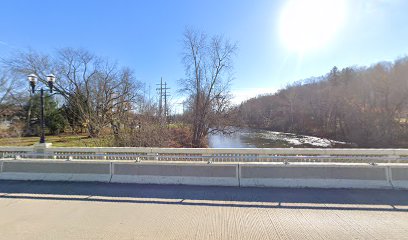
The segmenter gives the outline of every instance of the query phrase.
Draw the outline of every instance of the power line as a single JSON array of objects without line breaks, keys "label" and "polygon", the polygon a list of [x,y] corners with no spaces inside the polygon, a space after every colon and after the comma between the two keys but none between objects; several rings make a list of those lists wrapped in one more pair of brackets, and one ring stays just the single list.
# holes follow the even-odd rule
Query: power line
[{"label": "power line", "polygon": [[[162,83],[164,82],[163,81],[162,77],[161,80],[159,84],[155,84],[159,86],[159,87],[155,89],[158,91],[159,97],[159,118],[164,117],[166,121],[167,120],[168,112],[168,102],[167,100],[170,95],[167,91],[171,89],[167,87],[167,82]],[[163,106],[164,104],[164,108],[163,110]]]}]

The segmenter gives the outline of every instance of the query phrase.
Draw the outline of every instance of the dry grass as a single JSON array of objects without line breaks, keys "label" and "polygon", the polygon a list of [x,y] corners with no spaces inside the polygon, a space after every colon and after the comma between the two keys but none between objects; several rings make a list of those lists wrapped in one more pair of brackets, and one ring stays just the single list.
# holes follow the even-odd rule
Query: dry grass
[{"label": "dry grass", "polygon": [[[118,139],[115,140],[112,134],[106,133],[97,138],[92,138],[88,137],[88,134],[67,134],[67,133],[56,136],[46,136],[46,143],[52,143],[54,147],[126,147],[137,147],[141,146],[156,147],[191,147],[191,136],[192,134],[187,126],[178,124],[172,124],[162,129],[155,125],[149,125],[142,129],[142,132],[136,132],[132,134],[128,133],[122,133],[122,142],[118,142]],[[0,146],[31,146],[39,142],[39,137],[0,137]]]},{"label": "dry grass", "polygon": [[[46,141],[53,144],[54,147],[98,147],[111,146],[111,142],[109,138],[106,137],[102,138],[90,138],[86,135],[60,135],[58,136],[46,136]],[[0,138],[0,146],[31,146],[39,141],[39,137],[15,137],[11,138]]]}]

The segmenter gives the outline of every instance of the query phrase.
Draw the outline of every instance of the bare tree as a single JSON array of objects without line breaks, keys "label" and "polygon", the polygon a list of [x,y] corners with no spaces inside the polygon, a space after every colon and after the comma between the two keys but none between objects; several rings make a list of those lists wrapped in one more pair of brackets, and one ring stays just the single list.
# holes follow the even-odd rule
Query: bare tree
[{"label": "bare tree", "polygon": [[10,98],[11,93],[13,88],[13,82],[9,77],[4,70],[2,72],[0,69],[0,113],[5,110],[2,106],[8,102]]},{"label": "bare tree", "polygon": [[229,88],[232,77],[231,73],[232,67],[232,59],[237,49],[237,45],[223,39],[221,36],[215,36],[210,38],[202,32],[191,29],[186,29],[184,36],[184,43],[183,62],[185,66],[186,78],[181,84],[183,84],[182,91],[188,94],[189,98],[191,118],[191,123],[193,130],[192,146],[197,147],[203,146],[203,141],[210,131],[223,131],[224,124],[220,121],[225,110],[229,102]]},{"label": "bare tree", "polygon": [[30,51],[20,53],[11,58],[4,61],[5,66],[22,79],[28,74],[34,73],[39,77],[39,81],[46,83],[46,74],[53,73],[58,76],[58,80],[55,85],[55,93],[63,97],[63,103],[69,106],[66,110],[68,115],[72,115],[82,123],[78,123],[87,128],[90,136],[94,137],[98,136],[101,130],[106,127],[110,127],[116,131],[121,127],[119,120],[123,120],[123,113],[132,110],[139,96],[140,86],[133,75],[132,71],[126,68],[122,69],[108,60],[100,58],[85,50],[81,49],[64,48],[58,51],[55,55],[51,56]]},{"label": "bare tree", "polygon": [[71,102],[79,111],[83,122],[88,129],[90,136],[94,137],[98,136],[101,130],[106,127],[110,126],[115,134],[119,133],[120,129],[126,121],[125,114],[133,109],[140,97],[140,83],[136,81],[133,73],[129,68],[119,69],[116,64],[111,64],[108,60],[100,58],[83,50],[75,50],[67,48],[59,51],[57,65],[62,77],[61,85],[60,89],[63,95],[67,96]]}]

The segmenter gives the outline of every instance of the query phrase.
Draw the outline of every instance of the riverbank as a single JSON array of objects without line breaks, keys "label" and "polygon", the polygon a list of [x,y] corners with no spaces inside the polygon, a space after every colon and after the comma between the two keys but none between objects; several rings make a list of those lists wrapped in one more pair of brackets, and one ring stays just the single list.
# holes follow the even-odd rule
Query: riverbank
[{"label": "riverbank", "polygon": [[[243,128],[244,129],[237,129],[234,133],[227,135],[217,134],[208,136],[208,147],[211,148],[294,148],[338,148],[353,147],[352,144],[317,137],[272,131]],[[58,136],[46,136],[46,141],[52,143],[56,147],[113,147],[112,136],[104,136],[97,138],[90,138],[87,134],[78,135],[62,134]],[[0,138],[0,146],[31,146],[39,141],[39,137],[10,137],[10,138]],[[188,135],[185,129],[178,128],[176,129],[171,129],[171,134],[167,134],[173,138],[168,143],[169,147],[187,147]]]}]

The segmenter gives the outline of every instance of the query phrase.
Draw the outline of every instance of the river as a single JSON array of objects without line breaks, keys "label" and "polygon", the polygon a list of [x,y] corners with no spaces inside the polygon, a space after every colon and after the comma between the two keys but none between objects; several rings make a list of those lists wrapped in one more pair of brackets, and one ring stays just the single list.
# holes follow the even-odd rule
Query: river
[{"label": "river", "polygon": [[321,147],[325,148],[338,147],[346,147],[351,145],[349,144],[328,139],[302,135],[298,135],[289,133],[277,132],[264,130],[246,129],[239,129],[234,133],[229,135],[217,134],[209,136],[209,147],[212,148],[271,148],[306,147]]}]

